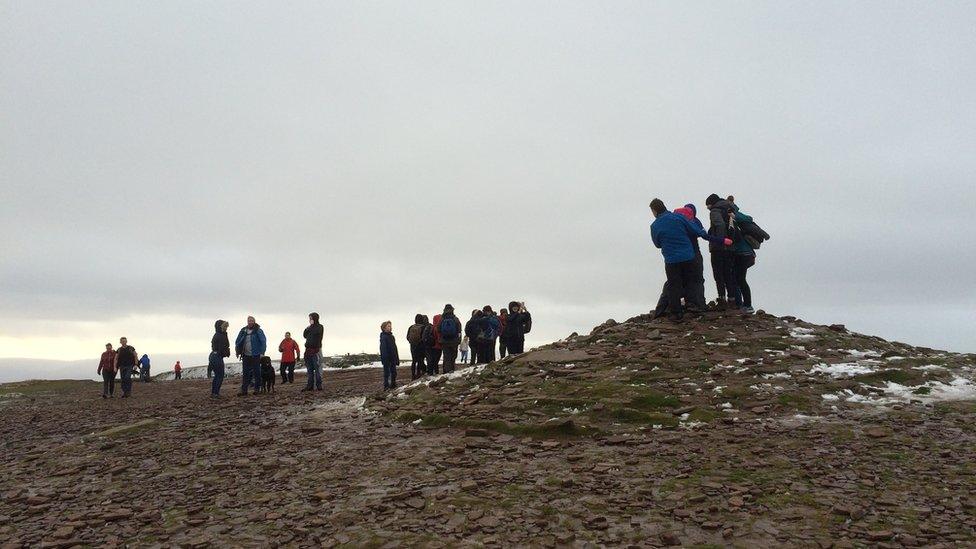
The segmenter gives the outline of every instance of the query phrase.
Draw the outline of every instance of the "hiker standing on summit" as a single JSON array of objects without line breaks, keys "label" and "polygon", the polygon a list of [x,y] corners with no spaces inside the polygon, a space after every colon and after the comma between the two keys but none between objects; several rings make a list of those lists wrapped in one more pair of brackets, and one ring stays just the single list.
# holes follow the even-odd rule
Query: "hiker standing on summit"
[{"label": "hiker standing on summit", "polygon": [[712,268],[718,294],[716,302],[720,310],[725,310],[729,301],[734,302],[739,292],[734,273],[734,254],[729,245],[724,244],[725,239],[731,238],[730,224],[735,211],[735,205],[727,200],[721,199],[718,195],[713,193],[707,197],[705,203],[709,210],[710,226],[707,233],[719,239],[715,241],[710,240],[709,248]]},{"label": "hiker standing on summit", "polygon": [[524,302],[519,302],[513,301],[509,303],[509,315],[507,320],[505,333],[503,334],[508,352],[513,355],[524,353],[525,335],[531,331],[532,323],[532,318],[530,313],[526,310]]},{"label": "hiker standing on summit", "polygon": [[214,375],[211,383],[211,398],[219,398],[220,389],[225,375],[225,371],[224,358],[230,357],[230,346],[227,331],[229,323],[223,320],[218,319],[214,325],[215,332],[212,338],[211,345],[212,350],[209,356],[208,363],[208,378],[211,372]]},{"label": "hiker standing on summit", "polygon": [[260,359],[266,350],[267,342],[265,334],[253,316],[248,316],[246,325],[240,331],[235,342],[236,355],[242,360],[242,383],[240,392],[237,396],[247,396],[248,388],[253,385],[254,394],[258,394],[261,388],[262,382]]},{"label": "hiker standing on summit", "polygon": [[449,373],[454,372],[458,353],[458,348],[461,342],[462,334],[462,327],[460,321],[455,315],[454,308],[451,304],[447,304],[444,308],[438,331],[440,335],[443,357],[443,373]]},{"label": "hiker standing on summit", "polygon": [[301,391],[323,390],[322,371],[321,372],[322,349],[324,333],[324,328],[320,321],[320,316],[317,312],[313,312],[308,315],[309,321],[309,326],[304,330],[303,335],[305,339],[305,363],[307,375],[306,387]]},{"label": "hiker standing on summit", "polygon": [[709,235],[704,229],[693,224],[680,214],[669,212],[661,199],[656,198],[649,204],[655,218],[651,226],[651,237],[655,246],[661,250],[664,257],[670,311],[673,320],[680,321],[683,316],[682,297],[685,293],[685,289],[695,283],[695,256],[692,242],[693,238],[701,238],[728,246],[733,242],[728,238]]},{"label": "hiker standing on summit", "polygon": [[[692,280],[690,285],[685,288],[683,297],[687,308],[696,312],[705,312],[707,308],[704,293],[703,258],[699,246],[697,238],[691,238],[692,244],[695,253]],[[698,228],[703,229],[703,225],[696,215],[696,210],[693,204],[687,204],[682,208],[675,209],[673,213],[681,215]],[[666,281],[654,313],[654,318],[658,318],[667,314],[669,303],[669,287]]]}]

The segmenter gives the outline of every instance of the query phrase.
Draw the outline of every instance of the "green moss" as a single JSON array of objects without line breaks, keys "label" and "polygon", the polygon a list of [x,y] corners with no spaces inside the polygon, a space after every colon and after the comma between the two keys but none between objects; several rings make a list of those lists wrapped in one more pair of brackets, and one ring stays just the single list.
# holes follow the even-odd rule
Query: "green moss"
[{"label": "green moss", "polygon": [[800,394],[792,394],[789,393],[785,394],[778,395],[777,401],[780,405],[791,408],[803,408],[809,405],[809,399],[806,395]]},{"label": "green moss", "polygon": [[679,406],[679,402],[676,397],[656,392],[648,392],[636,397],[630,401],[630,407],[641,411],[658,410],[664,408],[674,408]]},{"label": "green moss", "polygon": [[912,391],[913,394],[918,395],[927,395],[931,393],[931,388],[927,386],[921,386]]},{"label": "green moss", "polygon": [[877,372],[855,376],[854,380],[868,384],[880,384],[886,382],[891,382],[903,385],[918,385],[924,382],[924,375],[913,371],[894,369],[889,369]]},{"label": "green moss", "polygon": [[690,412],[687,420],[692,421],[708,423],[716,419],[722,415],[720,413],[713,410],[700,408],[697,408]]}]

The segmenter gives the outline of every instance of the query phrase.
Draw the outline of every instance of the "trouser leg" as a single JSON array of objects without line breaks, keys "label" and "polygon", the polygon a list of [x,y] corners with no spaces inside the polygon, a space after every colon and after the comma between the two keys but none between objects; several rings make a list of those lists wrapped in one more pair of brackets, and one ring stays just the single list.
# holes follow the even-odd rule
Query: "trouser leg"
[{"label": "trouser leg", "polygon": [[458,350],[457,347],[451,346],[446,346],[443,350],[443,373],[452,373],[455,369],[456,359]]},{"label": "trouser leg", "polygon": [[683,309],[681,304],[681,300],[684,290],[682,273],[683,269],[682,263],[673,263],[665,265],[668,289],[668,302],[669,308],[673,317],[680,317],[683,313]]}]

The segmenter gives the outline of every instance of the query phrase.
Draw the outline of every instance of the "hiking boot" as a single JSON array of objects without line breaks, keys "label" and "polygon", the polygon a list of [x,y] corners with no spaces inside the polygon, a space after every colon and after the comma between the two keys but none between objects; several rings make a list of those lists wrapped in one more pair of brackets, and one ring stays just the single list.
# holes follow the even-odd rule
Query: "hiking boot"
[{"label": "hiking boot", "polygon": [[241,391],[235,396],[239,397],[243,397],[248,396],[248,393],[243,391]]},{"label": "hiking boot", "polygon": [[102,397],[103,399],[107,399],[108,398],[106,394],[103,394]]},{"label": "hiking boot", "polygon": [[740,309],[741,313],[748,315],[751,315],[755,313],[755,311],[752,307],[744,306]]},{"label": "hiking boot", "polygon": [[323,388],[322,387],[318,387],[314,390],[319,391],[323,391]]},{"label": "hiking boot", "polygon": [[726,298],[721,297],[716,300],[715,310],[719,311],[723,311],[727,310],[727,303],[725,299]]}]

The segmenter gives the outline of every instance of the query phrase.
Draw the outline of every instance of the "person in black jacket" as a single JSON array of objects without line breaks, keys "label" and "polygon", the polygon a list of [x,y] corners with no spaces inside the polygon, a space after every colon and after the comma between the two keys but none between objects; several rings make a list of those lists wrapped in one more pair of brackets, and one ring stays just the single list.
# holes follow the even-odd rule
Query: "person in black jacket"
[{"label": "person in black jacket", "polygon": [[[709,247],[712,268],[718,294],[717,303],[720,310],[724,310],[727,306],[728,301],[734,301],[739,292],[734,272],[734,254],[730,247],[720,242],[710,242]],[[731,238],[730,221],[736,210],[735,204],[722,199],[716,194],[711,194],[705,201],[709,211],[710,226],[708,230],[708,234],[722,239]]]},{"label": "person in black jacket", "polygon": [[470,319],[465,323],[464,334],[468,337],[471,355],[470,364],[479,364],[479,352],[481,351],[478,339],[481,329],[481,318],[483,314],[481,310],[476,309],[472,311]]},{"label": "person in black jacket", "polygon": [[322,348],[324,333],[324,329],[320,321],[319,313],[313,312],[309,314],[309,321],[310,325],[304,330],[303,335],[306,341],[305,346],[305,363],[307,375],[306,387],[301,391],[323,390],[322,385],[323,385],[321,368]]},{"label": "person in black jacket", "polygon": [[220,390],[225,375],[224,358],[230,357],[230,346],[227,331],[229,323],[223,320],[217,320],[214,325],[215,332],[212,338],[211,345],[212,350],[209,356],[208,367],[208,378],[213,374],[211,393],[211,398],[218,398]]},{"label": "person in black jacket", "polygon": [[425,352],[422,340],[423,330],[426,322],[423,314],[415,314],[415,323],[411,325],[407,332],[406,338],[410,346],[411,356],[411,379],[415,380],[423,376],[426,372],[426,361]]},{"label": "person in black jacket", "polygon": [[443,373],[450,373],[455,370],[458,347],[460,345],[462,337],[462,327],[460,321],[455,315],[454,308],[451,304],[447,304],[444,308],[438,331],[441,337],[441,342],[443,357]]},{"label": "person in black jacket", "polygon": [[381,331],[379,344],[381,360],[383,367],[384,381],[384,390],[391,390],[396,388],[397,367],[400,363],[395,337],[392,332],[392,322],[386,321],[381,324]]},{"label": "person in black jacket", "polygon": [[525,335],[531,331],[532,323],[531,315],[525,308],[524,303],[513,301],[509,303],[509,316],[504,335],[508,351],[510,355],[520,354],[524,352]]}]

